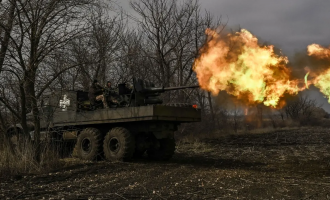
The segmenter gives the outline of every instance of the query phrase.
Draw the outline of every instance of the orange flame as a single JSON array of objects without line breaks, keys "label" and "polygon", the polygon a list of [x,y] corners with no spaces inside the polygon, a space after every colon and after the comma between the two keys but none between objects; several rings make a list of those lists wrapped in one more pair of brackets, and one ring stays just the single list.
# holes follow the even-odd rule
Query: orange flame
[{"label": "orange flame", "polygon": [[285,66],[288,62],[288,57],[276,55],[272,46],[259,46],[257,38],[248,31],[244,29],[234,34],[221,35],[212,29],[207,29],[206,32],[208,39],[205,45],[201,48],[199,57],[195,60],[193,68],[196,73],[201,88],[210,91],[215,96],[222,90],[241,99],[245,99],[250,103],[262,103],[267,106],[276,107],[284,93],[295,94],[301,90],[297,86],[299,80],[290,80],[290,75],[291,71]]},{"label": "orange flame", "polygon": [[310,56],[315,56],[319,58],[329,58],[330,60],[330,46],[329,48],[325,48],[320,45],[316,44],[312,44],[307,47],[309,57]]},{"label": "orange flame", "polygon": [[[327,96],[329,104],[330,102],[330,63],[329,65],[329,69],[325,70],[325,71],[318,74],[312,82],[315,86],[319,88],[321,92]],[[329,48],[325,48],[320,45],[316,44],[311,44],[313,45],[309,45],[307,49],[308,50],[308,54],[309,56],[313,56],[319,59],[324,59],[330,62],[330,45]]]}]

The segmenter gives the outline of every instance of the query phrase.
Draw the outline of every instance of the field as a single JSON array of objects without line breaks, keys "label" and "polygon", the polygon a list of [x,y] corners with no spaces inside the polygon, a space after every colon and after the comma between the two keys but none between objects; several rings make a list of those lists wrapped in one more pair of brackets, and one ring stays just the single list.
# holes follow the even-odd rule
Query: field
[{"label": "field", "polygon": [[149,199],[330,199],[330,130],[323,128],[299,128],[301,129],[277,130],[257,133],[233,134],[211,139],[182,139],[178,142],[176,155],[169,162],[160,162],[150,161],[146,159],[134,160],[128,163],[110,163],[103,161],[92,163],[83,163],[72,158],[64,160],[66,167],[49,173],[39,174],[26,174],[3,178],[0,183],[0,199]]}]

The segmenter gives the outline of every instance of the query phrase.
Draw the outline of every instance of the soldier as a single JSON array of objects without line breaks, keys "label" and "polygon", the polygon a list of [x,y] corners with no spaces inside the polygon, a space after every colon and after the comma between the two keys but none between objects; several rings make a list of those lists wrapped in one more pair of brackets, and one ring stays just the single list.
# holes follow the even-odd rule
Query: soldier
[{"label": "soldier", "polygon": [[99,85],[97,80],[94,80],[92,84],[89,89],[89,94],[88,94],[91,105],[95,105],[95,101],[97,101],[102,100],[104,107],[104,108],[108,108],[108,107],[107,103],[103,94],[103,88]]},{"label": "soldier", "polygon": [[111,83],[112,82],[108,81],[106,86],[105,87],[105,92],[104,93],[105,97],[111,96],[110,95],[111,91],[112,93]]},{"label": "soldier", "polygon": [[106,87],[105,86],[105,90],[104,94],[107,101],[108,102],[112,103],[113,104],[118,104],[118,101],[116,99],[117,95],[115,91],[111,86],[111,81],[108,81]]}]

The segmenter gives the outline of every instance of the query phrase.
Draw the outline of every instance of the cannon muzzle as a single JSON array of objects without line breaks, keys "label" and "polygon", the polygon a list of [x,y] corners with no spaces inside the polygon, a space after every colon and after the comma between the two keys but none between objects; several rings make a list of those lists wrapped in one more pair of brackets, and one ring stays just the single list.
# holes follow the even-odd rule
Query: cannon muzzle
[{"label": "cannon muzzle", "polygon": [[167,91],[178,90],[190,88],[199,88],[198,84],[193,86],[184,86],[168,87],[154,87],[148,88],[144,88],[139,92],[146,93],[162,93]]}]

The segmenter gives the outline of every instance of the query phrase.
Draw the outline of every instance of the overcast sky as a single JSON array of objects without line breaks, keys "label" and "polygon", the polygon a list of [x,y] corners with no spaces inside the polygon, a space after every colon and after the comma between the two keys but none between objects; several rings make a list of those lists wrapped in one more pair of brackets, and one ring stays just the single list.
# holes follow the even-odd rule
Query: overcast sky
[{"label": "overcast sky", "polygon": [[[228,27],[234,29],[239,26],[248,30],[258,37],[260,40],[268,42],[283,50],[283,54],[291,55],[296,51],[304,51],[308,45],[312,43],[317,43],[326,46],[330,46],[330,0],[199,0],[201,7],[209,11],[215,16],[222,16],[224,22],[228,20]],[[133,13],[133,12],[129,7],[129,0],[116,1],[128,12]]]},{"label": "overcast sky", "polygon": [[260,38],[273,44],[282,49],[284,54],[293,54],[294,51],[300,51],[305,49],[308,44],[317,43],[324,45],[329,46],[330,42],[330,0],[246,0],[201,0],[200,2],[203,7],[215,15],[221,15],[225,18],[227,18],[229,27],[235,27],[240,26],[247,29]]},{"label": "overcast sky", "polygon": [[[224,22],[228,20],[228,27],[235,30],[239,26],[248,30],[258,37],[261,41],[266,41],[270,44],[274,44],[278,48],[282,49],[282,52],[289,57],[297,51],[305,51],[308,44],[317,43],[327,47],[330,45],[330,0],[200,0],[199,2],[203,9],[210,11],[215,16],[222,16]],[[326,110],[330,113],[330,106],[321,94],[313,92],[313,96],[318,98],[321,103],[325,104]],[[129,7],[129,0],[121,0],[120,3],[127,12],[133,12]]]}]

